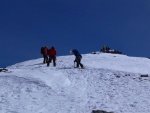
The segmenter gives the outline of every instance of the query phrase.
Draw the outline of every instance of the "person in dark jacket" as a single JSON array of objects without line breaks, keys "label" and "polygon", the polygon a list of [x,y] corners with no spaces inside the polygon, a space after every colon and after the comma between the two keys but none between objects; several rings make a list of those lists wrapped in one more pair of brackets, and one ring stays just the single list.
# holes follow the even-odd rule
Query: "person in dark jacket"
[{"label": "person in dark jacket", "polygon": [[48,50],[48,54],[49,58],[47,64],[48,67],[51,62],[52,61],[53,61],[53,65],[55,68],[56,64],[56,48],[55,50],[54,46],[52,46],[51,49]]},{"label": "person in dark jacket", "polygon": [[76,61],[76,67],[78,68],[80,64],[81,69],[82,68],[84,68],[83,64],[81,64],[82,55],[80,54],[78,50],[74,49],[69,52],[75,55],[75,57],[74,64]]},{"label": "person in dark jacket", "polygon": [[46,46],[44,47],[42,47],[41,50],[41,55],[42,53],[44,60],[43,58],[43,63],[46,63],[48,59],[47,53],[48,51],[48,47]]}]

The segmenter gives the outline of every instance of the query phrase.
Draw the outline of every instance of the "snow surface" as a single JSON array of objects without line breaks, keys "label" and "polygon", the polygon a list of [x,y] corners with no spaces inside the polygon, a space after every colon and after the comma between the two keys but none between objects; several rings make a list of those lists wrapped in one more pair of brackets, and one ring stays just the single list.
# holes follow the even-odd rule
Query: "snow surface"
[{"label": "snow surface", "polygon": [[112,111],[115,113],[150,113],[150,77],[139,77],[146,74],[150,76],[150,59],[146,58],[135,57],[131,57],[124,55],[102,53],[100,54],[84,54],[82,61],[85,67],[85,69],[74,68],[74,55],[66,56],[61,56],[57,57],[57,66],[53,67],[51,63],[49,68],[46,64],[42,64],[43,59],[41,58],[18,63],[13,65],[6,68],[11,72],[0,72],[0,113],[91,113],[92,110],[101,110]]}]

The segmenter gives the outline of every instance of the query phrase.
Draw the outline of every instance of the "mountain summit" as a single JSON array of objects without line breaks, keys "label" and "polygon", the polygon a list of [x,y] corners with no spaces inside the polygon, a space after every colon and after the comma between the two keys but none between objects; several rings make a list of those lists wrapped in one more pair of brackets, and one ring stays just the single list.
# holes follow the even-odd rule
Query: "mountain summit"
[{"label": "mountain summit", "polygon": [[[42,63],[43,59],[41,58],[18,63],[14,65],[7,67],[8,72],[0,72],[0,113],[90,113],[94,110],[99,110],[112,111],[115,113],[150,113],[150,77],[149,79],[150,71],[150,59],[146,58],[138,57],[131,57],[124,55],[102,53],[100,54],[84,54],[82,61],[86,69],[74,68],[74,55],[66,56],[61,56],[57,57],[57,66],[53,67],[51,63],[49,67]],[[142,77],[142,75],[147,75],[147,77]]]}]

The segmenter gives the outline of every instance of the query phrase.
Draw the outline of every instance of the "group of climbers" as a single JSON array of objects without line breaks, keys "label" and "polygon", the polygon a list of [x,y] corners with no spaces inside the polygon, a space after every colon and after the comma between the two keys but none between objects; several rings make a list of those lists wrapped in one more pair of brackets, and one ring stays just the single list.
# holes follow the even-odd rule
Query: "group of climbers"
[{"label": "group of climbers", "polygon": [[104,45],[100,52],[107,53],[119,54],[123,54],[123,53],[117,50],[113,50],[109,48],[109,47]]},{"label": "group of climbers", "polygon": [[[49,50],[47,46],[45,46],[41,48],[41,54],[42,54],[44,59],[43,60],[44,65],[46,62],[48,67],[49,66],[51,62],[52,61],[53,61],[53,65],[55,68],[56,64],[56,53],[57,53],[55,48],[53,45]],[[79,68],[79,66],[82,68],[84,68],[83,64],[81,62],[82,56],[79,52],[78,50],[74,49],[70,51],[70,53],[75,55],[74,65],[76,62],[76,66],[74,67]]]},{"label": "group of climbers", "polygon": [[53,45],[49,50],[47,46],[44,47],[42,47],[41,50],[41,54],[42,54],[44,59],[43,62],[43,63],[47,63],[47,65],[48,67],[51,62],[52,60],[53,62],[53,66],[56,66],[56,50]]}]

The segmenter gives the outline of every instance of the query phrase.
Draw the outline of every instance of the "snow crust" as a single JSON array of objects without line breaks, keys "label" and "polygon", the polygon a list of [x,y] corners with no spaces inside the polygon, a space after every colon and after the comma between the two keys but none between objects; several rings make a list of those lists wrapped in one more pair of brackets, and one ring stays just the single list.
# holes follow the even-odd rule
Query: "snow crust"
[{"label": "snow crust", "polygon": [[115,113],[150,113],[150,77],[139,77],[142,75],[150,75],[150,59],[146,58],[135,57],[131,57],[124,55],[111,54],[103,53],[98,54],[84,54],[81,62],[85,65],[85,69],[74,68],[74,55],[66,56],[61,56],[57,57],[57,66],[53,67],[51,63],[49,68],[46,64],[42,64],[43,58],[35,59],[23,62],[7,67],[10,72],[4,72],[0,73],[0,113],[91,113],[91,111],[97,109],[101,110],[112,111]]}]

